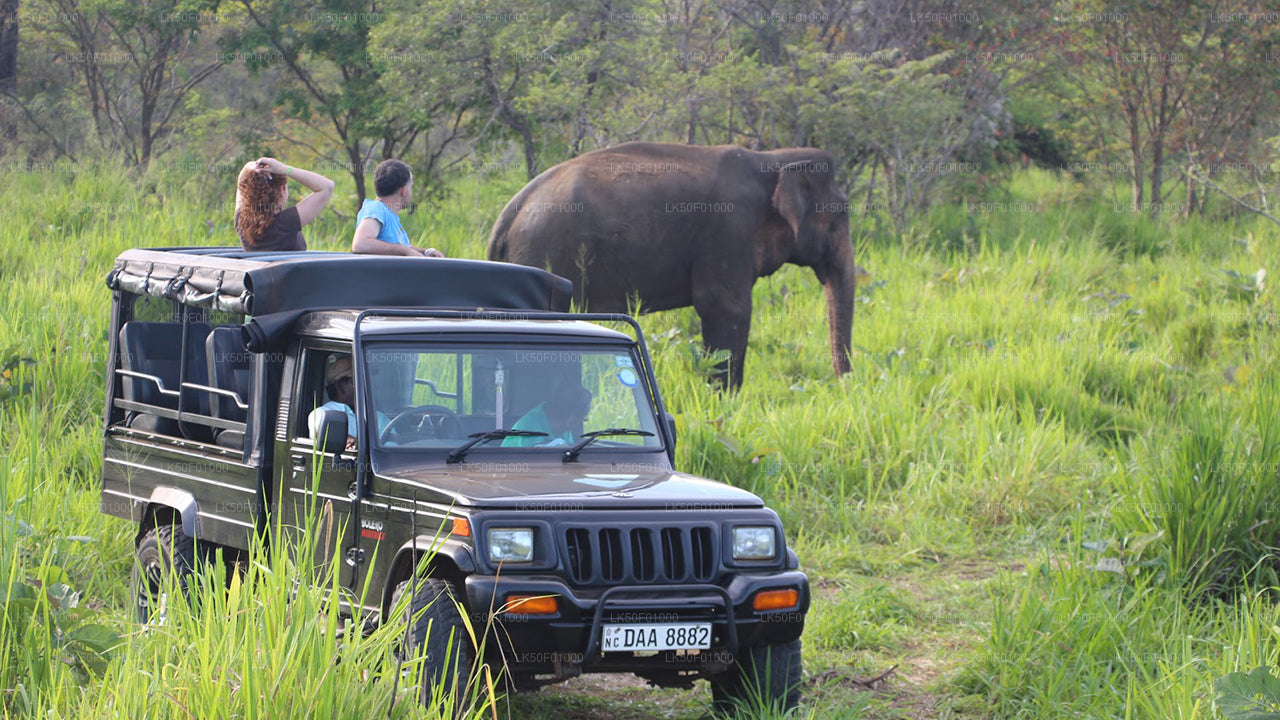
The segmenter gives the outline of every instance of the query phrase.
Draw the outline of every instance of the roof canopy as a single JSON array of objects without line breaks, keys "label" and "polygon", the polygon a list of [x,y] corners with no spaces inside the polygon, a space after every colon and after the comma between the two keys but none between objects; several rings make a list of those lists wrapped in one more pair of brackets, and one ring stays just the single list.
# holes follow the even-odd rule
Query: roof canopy
[{"label": "roof canopy", "polygon": [[254,316],[326,308],[417,307],[568,311],[573,283],[540,269],[506,263],[458,259],[422,259],[323,252],[247,252],[239,248],[184,247],[127,250],[119,256],[106,281],[111,289],[175,300],[183,304]]}]

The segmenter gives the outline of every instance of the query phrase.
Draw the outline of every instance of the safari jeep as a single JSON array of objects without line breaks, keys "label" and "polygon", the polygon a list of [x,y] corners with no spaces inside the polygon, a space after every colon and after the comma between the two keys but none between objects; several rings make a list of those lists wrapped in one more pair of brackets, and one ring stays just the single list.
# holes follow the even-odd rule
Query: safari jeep
[{"label": "safari jeep", "polygon": [[673,470],[675,424],[663,407],[641,331],[628,315],[568,314],[569,281],[534,268],[464,259],[422,261],[331,253],[249,253],[227,248],[127,250],[106,279],[113,293],[105,410],[102,511],[138,523],[133,588],[139,622],[155,622],[164,609],[160,594],[165,575],[183,576],[212,550],[241,557],[270,527],[303,528],[309,508],[322,507],[344,609],[357,626],[410,621],[389,611],[407,593],[414,614],[403,651],[424,653],[432,680],[463,681],[477,650],[462,643],[462,612],[488,631],[481,660],[501,669],[513,688],[533,687],[590,672],[631,672],[665,687],[708,678],[719,708],[752,698],[791,708],[799,701],[801,630],[810,599],[808,582],[786,541],[778,516],[751,493]]}]

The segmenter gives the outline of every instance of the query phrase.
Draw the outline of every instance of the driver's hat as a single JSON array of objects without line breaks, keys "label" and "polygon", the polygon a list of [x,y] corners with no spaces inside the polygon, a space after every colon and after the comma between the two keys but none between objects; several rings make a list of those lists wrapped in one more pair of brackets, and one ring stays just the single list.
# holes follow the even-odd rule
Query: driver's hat
[{"label": "driver's hat", "polygon": [[326,371],[326,384],[332,384],[344,378],[349,378],[353,376],[352,363],[350,356],[343,356],[339,357],[330,364]]}]

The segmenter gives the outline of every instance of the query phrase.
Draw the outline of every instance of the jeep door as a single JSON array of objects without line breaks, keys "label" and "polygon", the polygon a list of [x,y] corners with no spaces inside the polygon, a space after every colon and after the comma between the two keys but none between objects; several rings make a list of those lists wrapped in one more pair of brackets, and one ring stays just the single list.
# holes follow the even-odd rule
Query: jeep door
[{"label": "jeep door", "polygon": [[[309,559],[318,567],[333,567],[343,587],[353,588],[358,578],[357,568],[358,556],[355,509],[356,453],[352,450],[336,453],[323,453],[311,436],[310,421],[315,410],[326,403],[335,402],[326,386],[325,375],[336,358],[350,357],[350,349],[337,345],[304,344],[291,352],[285,370],[290,397],[282,397],[281,412],[288,412],[286,452],[276,454],[281,466],[281,491],[279,495],[279,512],[286,530],[294,534],[299,554],[313,553]],[[355,427],[348,427],[348,434],[355,435]]]}]

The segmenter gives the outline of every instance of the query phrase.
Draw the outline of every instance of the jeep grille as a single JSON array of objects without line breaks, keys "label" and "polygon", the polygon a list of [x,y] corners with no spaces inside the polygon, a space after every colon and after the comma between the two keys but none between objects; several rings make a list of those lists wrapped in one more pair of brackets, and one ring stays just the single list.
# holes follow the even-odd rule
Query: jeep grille
[{"label": "jeep grille", "polygon": [[718,564],[717,539],[714,526],[677,526],[657,528],[639,527],[597,527],[564,527],[562,534],[567,554],[565,565],[571,580],[578,584],[619,583],[668,583],[709,582],[714,578]]}]

